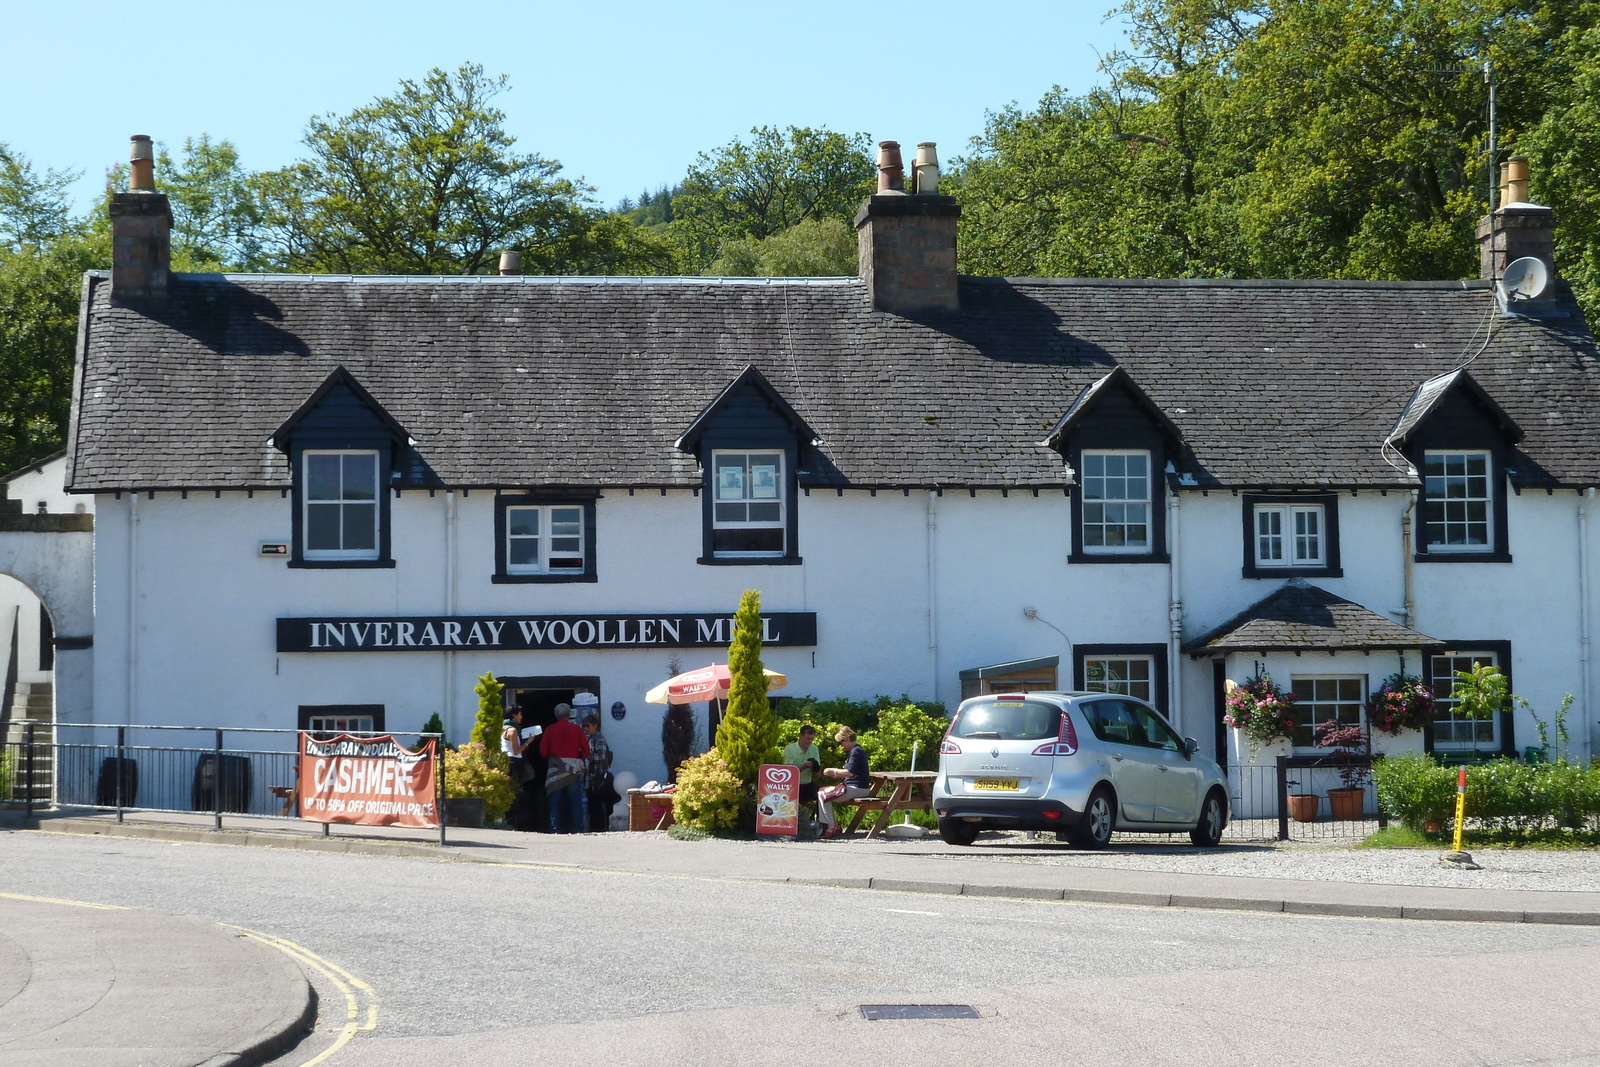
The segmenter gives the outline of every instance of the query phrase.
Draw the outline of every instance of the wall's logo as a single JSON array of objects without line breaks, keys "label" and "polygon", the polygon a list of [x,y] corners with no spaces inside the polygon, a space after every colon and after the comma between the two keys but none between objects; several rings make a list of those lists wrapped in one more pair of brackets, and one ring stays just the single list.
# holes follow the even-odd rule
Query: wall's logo
[{"label": "wall's logo", "polygon": [[796,775],[795,768],[788,766],[776,766],[770,765],[764,768],[766,781],[773,786],[785,786],[795,779]]}]

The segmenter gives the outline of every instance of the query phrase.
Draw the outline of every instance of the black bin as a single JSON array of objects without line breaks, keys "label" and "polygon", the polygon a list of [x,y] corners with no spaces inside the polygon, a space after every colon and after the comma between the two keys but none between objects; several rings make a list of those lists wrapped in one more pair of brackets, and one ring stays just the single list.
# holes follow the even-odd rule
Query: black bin
[{"label": "black bin", "polygon": [[[251,806],[252,782],[252,764],[247,756],[223,754],[221,758],[221,797],[220,810],[226,812],[248,812]],[[192,788],[191,805],[194,811],[219,811],[216,801],[214,766],[216,756],[210,752],[200,756],[197,762]]]},{"label": "black bin", "polygon": [[121,790],[120,804],[125,807],[135,806],[138,788],[139,771],[137,762],[132,758],[107,757],[102,761],[99,771],[96,794],[96,805],[100,807],[114,807],[118,805],[118,779],[120,774]]}]

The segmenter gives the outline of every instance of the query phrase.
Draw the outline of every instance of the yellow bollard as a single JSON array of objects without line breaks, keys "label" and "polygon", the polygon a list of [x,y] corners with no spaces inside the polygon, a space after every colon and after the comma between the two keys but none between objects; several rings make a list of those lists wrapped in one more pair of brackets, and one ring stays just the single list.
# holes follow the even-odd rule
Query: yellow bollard
[{"label": "yellow bollard", "polygon": [[1466,767],[1462,767],[1459,771],[1458,778],[1458,790],[1456,802],[1453,851],[1457,853],[1462,852],[1462,843],[1467,773]]}]

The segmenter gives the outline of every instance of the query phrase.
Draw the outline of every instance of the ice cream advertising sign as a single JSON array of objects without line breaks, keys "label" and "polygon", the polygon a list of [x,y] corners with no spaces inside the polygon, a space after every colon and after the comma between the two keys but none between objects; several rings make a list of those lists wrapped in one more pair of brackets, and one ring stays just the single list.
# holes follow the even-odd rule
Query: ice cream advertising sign
[{"label": "ice cream advertising sign", "polygon": [[368,825],[392,825],[413,828],[435,828],[439,827],[435,781],[435,741],[430,738],[418,752],[406,749],[391,737],[359,738],[343,735],[320,739],[302,731],[300,738],[298,790],[300,815],[304,819],[317,822]]},{"label": "ice cream advertising sign", "polygon": [[797,837],[799,825],[799,768],[788,765],[762,765],[758,774],[756,829],[756,835],[766,837]]}]

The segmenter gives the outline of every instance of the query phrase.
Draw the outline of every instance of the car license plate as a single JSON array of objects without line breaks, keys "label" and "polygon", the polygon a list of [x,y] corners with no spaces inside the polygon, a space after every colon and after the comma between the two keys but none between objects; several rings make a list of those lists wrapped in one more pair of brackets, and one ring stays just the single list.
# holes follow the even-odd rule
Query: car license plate
[{"label": "car license plate", "polygon": [[1015,778],[1000,779],[996,778],[974,778],[972,782],[972,789],[979,791],[1017,791],[1019,787],[1019,780]]}]

